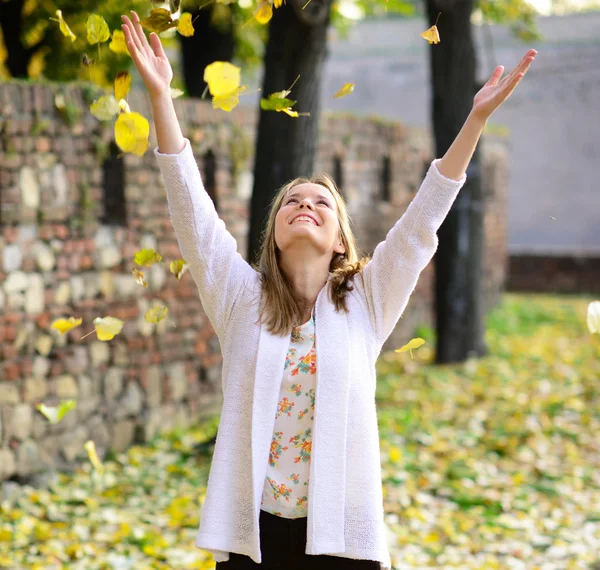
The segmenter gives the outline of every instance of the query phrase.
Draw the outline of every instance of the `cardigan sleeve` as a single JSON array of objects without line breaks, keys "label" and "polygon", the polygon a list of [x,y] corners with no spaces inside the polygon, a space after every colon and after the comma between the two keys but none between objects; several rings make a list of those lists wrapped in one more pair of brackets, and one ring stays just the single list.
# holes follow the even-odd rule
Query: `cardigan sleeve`
[{"label": "cardigan sleeve", "polygon": [[242,257],[237,250],[237,244],[234,238],[225,227],[225,223],[219,218],[211,198],[204,189],[199,170],[193,154],[190,141],[186,137],[184,149],[179,154],[166,154],[158,152],[158,146],[154,149],[167,195],[170,216],[176,235],[181,253],[197,286],[202,304],[218,336],[222,338],[238,292],[245,279],[256,272]]},{"label": "cardigan sleeve", "polygon": [[372,258],[362,270],[362,281],[367,304],[380,348],[393,330],[404,311],[415,288],[419,276],[433,257],[438,245],[437,232],[448,213],[466,179],[466,174],[458,181],[447,178],[438,171],[437,164],[439,159],[435,159],[431,164],[419,190],[405,212],[388,233],[385,240],[379,243],[375,249]]}]

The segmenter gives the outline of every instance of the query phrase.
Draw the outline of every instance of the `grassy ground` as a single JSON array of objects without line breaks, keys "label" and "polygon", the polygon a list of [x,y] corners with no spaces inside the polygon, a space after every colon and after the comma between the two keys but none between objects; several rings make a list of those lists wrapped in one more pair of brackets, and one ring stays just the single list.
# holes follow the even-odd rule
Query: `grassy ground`
[{"label": "grassy ground", "polygon": [[[487,319],[488,358],[439,367],[431,366],[433,339],[431,331],[423,331],[429,343],[414,352],[414,360],[407,354],[386,353],[379,359],[378,399],[385,509],[393,564],[396,569],[429,568],[555,570],[600,570],[600,335],[590,335],[584,322],[589,298],[509,295]],[[48,491],[28,489],[17,501],[0,507],[0,567],[36,569],[213,569],[212,556],[194,547],[200,504],[204,497],[211,452],[198,456],[196,445],[214,435],[217,418],[197,428],[155,440],[150,446],[137,446],[107,462],[102,477],[87,467],[74,475],[62,476]]]}]

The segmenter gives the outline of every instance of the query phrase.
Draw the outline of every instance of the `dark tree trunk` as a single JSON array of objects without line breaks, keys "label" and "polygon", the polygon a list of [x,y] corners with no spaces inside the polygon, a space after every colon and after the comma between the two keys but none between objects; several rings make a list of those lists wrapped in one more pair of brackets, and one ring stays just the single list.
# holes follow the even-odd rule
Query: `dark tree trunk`
[{"label": "dark tree trunk", "polygon": [[22,43],[21,36],[22,29],[21,18],[24,0],[10,0],[6,1],[0,1],[0,24],[7,52],[6,65],[10,73],[13,78],[28,78],[27,68],[33,53],[32,49],[27,47]]},{"label": "dark tree trunk", "polygon": [[187,37],[177,34],[180,40],[183,75],[188,94],[193,97],[201,97],[207,86],[203,78],[205,67],[215,61],[231,61],[234,53],[235,42],[232,25],[225,31],[211,25],[212,8],[205,8],[192,12],[192,19],[194,23],[195,32],[193,36]]},{"label": "dark tree trunk", "polygon": [[281,112],[260,111],[255,159],[253,192],[251,203],[251,221],[248,242],[248,261],[257,262],[261,236],[268,212],[268,208],[276,190],[289,180],[298,176],[310,176],[313,172],[319,127],[321,83],[327,51],[327,34],[332,0],[313,0],[302,10],[307,0],[288,0],[286,4],[275,10],[270,24],[269,35],[264,62],[265,68],[261,97],[266,97],[271,93],[288,89],[300,74],[289,97],[298,103],[293,107],[300,112],[309,112],[310,116],[293,118]]},{"label": "dark tree trunk", "polygon": [[[484,341],[483,312],[483,299],[484,207],[479,150],[477,148],[467,170],[467,180],[439,231],[439,246],[434,258],[435,270],[435,301],[437,344],[436,363],[463,362],[470,354],[483,355],[487,352]],[[432,26],[441,11],[437,25],[442,42],[430,46],[432,101],[431,113],[435,143],[436,156],[441,157],[449,148],[470,112],[476,90],[475,67],[476,61],[470,20],[474,0],[426,0],[428,20]]]}]

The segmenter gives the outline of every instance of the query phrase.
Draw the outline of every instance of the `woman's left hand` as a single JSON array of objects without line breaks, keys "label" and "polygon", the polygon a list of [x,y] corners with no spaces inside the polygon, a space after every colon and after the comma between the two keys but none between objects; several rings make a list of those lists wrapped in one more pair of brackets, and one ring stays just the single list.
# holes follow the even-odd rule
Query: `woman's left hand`
[{"label": "woman's left hand", "polygon": [[509,96],[516,87],[523,77],[537,54],[536,49],[531,49],[526,54],[518,65],[507,75],[501,79],[500,78],[504,70],[503,66],[497,67],[488,81],[479,92],[475,95],[474,100],[472,114],[485,122],[491,115]]}]

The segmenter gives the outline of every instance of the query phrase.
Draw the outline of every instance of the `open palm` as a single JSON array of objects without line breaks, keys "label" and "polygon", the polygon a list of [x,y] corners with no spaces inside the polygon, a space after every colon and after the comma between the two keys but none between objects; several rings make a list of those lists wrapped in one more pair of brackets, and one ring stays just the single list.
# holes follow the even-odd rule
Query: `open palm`
[{"label": "open palm", "polygon": [[497,67],[488,81],[474,97],[473,112],[478,116],[487,120],[492,113],[505,101],[516,87],[523,77],[537,54],[537,50],[531,49],[526,54],[518,65],[507,75],[504,78],[500,79],[504,70],[503,66]]},{"label": "open palm", "polygon": [[147,39],[140,23],[140,19],[136,12],[131,11],[132,19],[122,14],[124,34],[127,46],[133,60],[151,96],[159,96],[169,88],[173,75],[173,71],[157,34],[153,32],[150,35],[150,43]]}]

